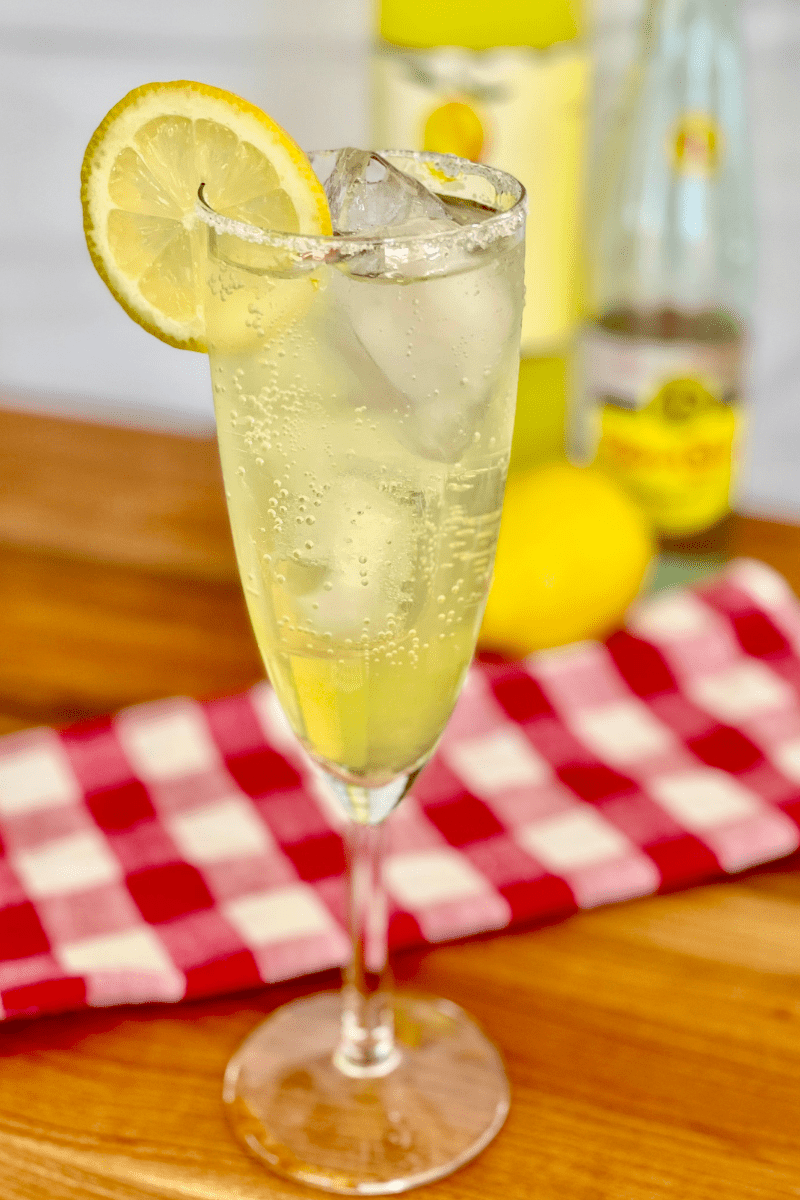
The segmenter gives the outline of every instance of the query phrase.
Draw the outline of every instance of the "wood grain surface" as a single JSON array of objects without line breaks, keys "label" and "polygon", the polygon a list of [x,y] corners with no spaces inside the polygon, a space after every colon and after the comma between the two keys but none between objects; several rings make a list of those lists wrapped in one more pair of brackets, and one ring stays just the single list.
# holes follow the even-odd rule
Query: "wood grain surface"
[{"label": "wood grain surface", "polygon": [[[497,1140],[473,1163],[425,1192],[442,1200],[746,1200],[800,1196],[800,875],[788,863],[717,885],[580,914],[556,926],[399,956],[395,965],[400,982],[460,1001],[484,1024],[505,1054],[513,1089],[513,1111]],[[2,412],[0,422],[0,731],[93,716],[132,702],[180,692],[203,696],[246,687],[262,674],[240,598],[213,443]],[[287,998],[337,984],[332,974],[222,1000],[54,1017],[0,1026],[0,1199],[7,1200],[260,1200],[316,1195],[271,1177],[230,1138],[222,1113],[219,1082],[229,1054],[260,1017]],[[800,530],[766,521],[738,520],[736,549],[775,564],[800,590]]]}]

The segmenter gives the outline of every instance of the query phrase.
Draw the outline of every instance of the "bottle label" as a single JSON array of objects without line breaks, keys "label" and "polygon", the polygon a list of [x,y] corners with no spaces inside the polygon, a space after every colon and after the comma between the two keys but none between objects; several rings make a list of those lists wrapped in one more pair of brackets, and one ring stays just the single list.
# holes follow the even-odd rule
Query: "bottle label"
[{"label": "bottle label", "polygon": [[678,537],[700,532],[723,518],[729,510],[740,428],[739,388],[742,360],[742,338],[715,343],[646,341],[617,335],[595,328],[584,334],[579,359],[581,401],[573,434],[576,457],[593,462],[618,479],[650,515],[659,533]]},{"label": "bottle label", "polygon": [[589,58],[578,43],[564,43],[542,51],[520,47],[473,51],[458,47],[444,47],[427,50],[406,49],[382,43],[373,57],[373,141],[387,148],[431,149],[490,163],[518,177],[528,191],[529,214],[526,236],[526,304],[523,317],[522,350],[525,356],[554,350],[565,342],[576,321],[575,282]]},{"label": "bottle label", "polygon": [[668,141],[668,152],[673,169],[678,175],[708,177],[716,174],[719,168],[723,151],[722,132],[712,117],[702,112],[687,112],[682,114],[671,131]]}]

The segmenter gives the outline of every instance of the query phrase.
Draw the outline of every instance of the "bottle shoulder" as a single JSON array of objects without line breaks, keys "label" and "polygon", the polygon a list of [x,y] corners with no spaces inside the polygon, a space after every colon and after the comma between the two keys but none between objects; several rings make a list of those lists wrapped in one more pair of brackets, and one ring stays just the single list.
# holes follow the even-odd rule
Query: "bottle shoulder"
[{"label": "bottle shoulder", "polygon": [[[709,19],[701,31],[697,21],[670,41],[664,30],[633,68],[624,102],[609,129],[596,160],[588,218],[592,250],[589,269],[590,303],[596,312],[628,305],[650,311],[673,308],[679,311],[749,311],[753,286],[755,247],[752,173],[741,57],[727,30],[719,30]],[[694,0],[693,12],[708,13],[710,0]]]}]

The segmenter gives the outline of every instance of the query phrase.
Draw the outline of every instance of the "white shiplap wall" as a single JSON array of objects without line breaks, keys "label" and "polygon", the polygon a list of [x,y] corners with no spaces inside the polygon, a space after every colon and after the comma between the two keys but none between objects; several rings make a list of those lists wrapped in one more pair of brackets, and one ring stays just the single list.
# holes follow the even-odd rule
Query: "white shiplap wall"
[{"label": "white shiplap wall", "polygon": [[194,78],[233,90],[259,103],[308,147],[362,142],[365,137],[367,0],[159,0],[2,0],[0,20],[0,400],[130,421],[179,427],[213,424],[205,357],[176,352],[146,334],[126,318],[95,275],[82,240],[78,173],[85,146],[104,113],[128,90],[150,79]]},{"label": "white shiplap wall", "polygon": [[[126,319],[93,273],[81,234],[78,176],[84,146],[103,113],[129,89],[149,79],[192,77],[237,91],[263,106],[306,147],[367,142],[367,56],[372,0],[140,0],[2,0],[0,20],[0,401],[99,416],[104,419],[185,428],[212,425],[206,360],[162,346]],[[752,510],[800,512],[800,0],[745,0],[760,242],[760,270],[756,303],[751,422],[743,500]],[[640,0],[598,0],[600,43],[612,57],[626,54]]]}]

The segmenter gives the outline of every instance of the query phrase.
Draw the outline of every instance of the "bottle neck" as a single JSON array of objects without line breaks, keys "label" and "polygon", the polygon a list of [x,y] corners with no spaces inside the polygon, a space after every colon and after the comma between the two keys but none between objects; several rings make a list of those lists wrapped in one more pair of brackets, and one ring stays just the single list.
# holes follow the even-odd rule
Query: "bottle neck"
[{"label": "bottle neck", "polygon": [[738,34],[740,21],[740,0],[649,0],[642,27],[645,50],[651,54],[678,32],[699,25],[704,25]]},{"label": "bottle neck", "polygon": [[732,24],[738,17],[736,0],[652,0],[648,15],[646,51],[637,62],[624,116],[606,145],[595,221],[597,253],[591,285],[592,303],[600,313],[630,307],[655,313],[670,311],[698,314],[721,311],[742,317],[749,311],[752,281],[752,212],[740,39]]}]

